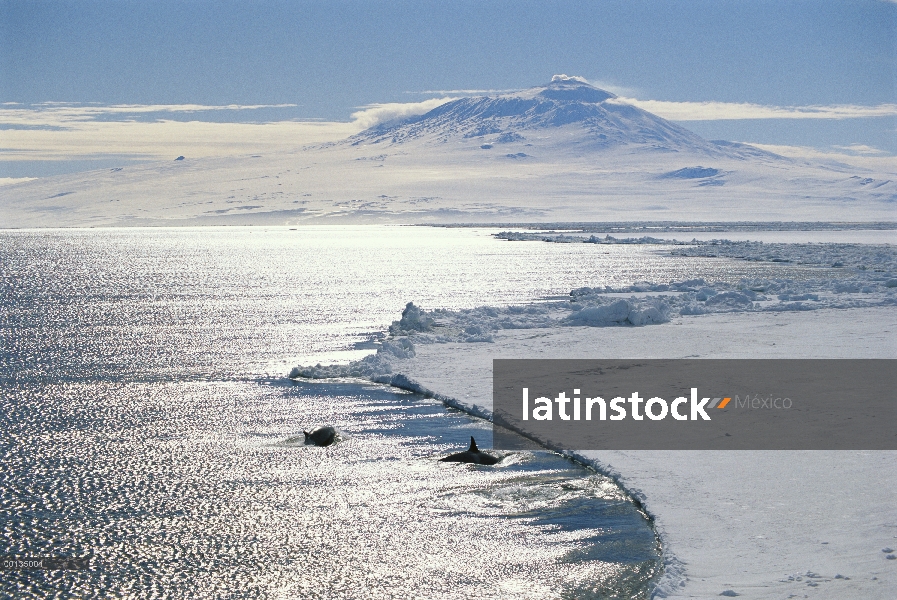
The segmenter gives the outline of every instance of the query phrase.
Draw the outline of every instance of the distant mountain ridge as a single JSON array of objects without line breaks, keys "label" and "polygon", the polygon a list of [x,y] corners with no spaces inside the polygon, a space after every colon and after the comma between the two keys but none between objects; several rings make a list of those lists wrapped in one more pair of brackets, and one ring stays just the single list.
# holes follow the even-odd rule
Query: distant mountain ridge
[{"label": "distant mountain ridge", "polygon": [[591,85],[580,78],[556,74],[550,83],[520,91],[492,96],[473,96],[450,101],[422,115],[375,126],[348,139],[350,144],[402,144],[415,141],[443,143],[455,140],[476,140],[490,145],[523,141],[535,135],[544,140],[563,130],[564,135],[555,141],[560,144],[574,143],[592,150],[609,149],[629,145],[662,152],[690,151],[713,156],[782,158],[743,144],[708,141],[687,129],[653,114],[621,101],[614,94]]}]

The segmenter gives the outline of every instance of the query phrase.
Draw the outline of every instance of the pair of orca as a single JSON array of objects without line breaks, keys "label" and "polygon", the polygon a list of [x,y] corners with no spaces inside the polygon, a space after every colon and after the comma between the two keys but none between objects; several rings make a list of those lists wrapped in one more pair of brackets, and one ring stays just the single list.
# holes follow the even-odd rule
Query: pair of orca
[{"label": "pair of orca", "polygon": [[[484,453],[479,450],[473,436],[471,436],[468,450],[461,452],[451,454],[439,460],[442,462],[450,462],[467,463],[485,465],[493,465],[499,462],[501,459],[490,454]],[[309,431],[303,431],[306,445],[311,444],[317,446],[329,446],[335,441],[336,433],[335,429],[331,426],[318,426]]]}]

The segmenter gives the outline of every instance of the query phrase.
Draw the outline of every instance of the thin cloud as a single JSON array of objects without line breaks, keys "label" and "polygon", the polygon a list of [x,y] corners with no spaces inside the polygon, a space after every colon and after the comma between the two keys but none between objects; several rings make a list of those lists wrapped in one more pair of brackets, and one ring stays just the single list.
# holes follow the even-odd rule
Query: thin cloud
[{"label": "thin cloud", "polygon": [[56,102],[26,107],[0,106],[0,127],[3,137],[0,159],[9,161],[36,160],[58,161],[94,158],[113,155],[144,159],[166,159],[180,154],[191,157],[228,156],[293,150],[303,145],[340,140],[373,125],[424,113],[455,98],[443,97],[418,102],[369,105],[354,113],[350,122],[310,121],[281,121],[261,123],[212,122],[199,120],[179,121],[161,118],[150,121],[133,119],[134,113],[147,114],[201,113],[207,111],[228,111],[292,107],[296,105],[235,105],[213,106],[197,104],[171,105],[90,105]]},{"label": "thin cloud", "polygon": [[352,122],[363,130],[376,125],[423,114],[457,98],[447,96],[440,98],[436,98],[414,103],[390,103],[369,105],[362,110],[351,114]]},{"label": "thin cloud", "polygon": [[0,186],[11,185],[19,183],[22,183],[36,179],[37,178],[29,177],[16,178],[10,177],[0,177]]},{"label": "thin cloud", "polygon": [[2,131],[3,146],[0,150],[0,160],[8,161],[37,160],[60,161],[107,156],[126,156],[143,159],[166,159],[181,155],[192,157],[228,156],[287,151],[309,144],[341,140],[358,132],[360,127],[352,123],[316,122],[231,123],[165,121],[141,122],[133,121],[84,121],[71,123],[69,127],[52,129],[9,129]]},{"label": "thin cloud", "polygon": [[764,144],[755,142],[746,142],[755,147],[784,156],[791,158],[825,162],[831,161],[843,163],[884,173],[897,174],[897,157],[891,155],[881,150],[882,154],[861,154],[854,151],[846,151],[835,145],[831,149],[802,146]]},{"label": "thin cloud", "polygon": [[612,93],[620,97],[636,97],[640,92],[635,88],[624,86],[601,80],[590,80],[589,83],[595,87]]},{"label": "thin cloud", "polygon": [[137,114],[164,113],[195,113],[213,111],[237,111],[273,108],[286,108],[298,106],[293,104],[255,105],[202,105],[198,104],[164,105],[125,104],[111,105],[85,104],[62,102],[45,102],[28,107],[18,108],[6,108],[10,103],[3,104],[0,110],[0,125],[53,126],[64,126],[74,123],[92,121],[117,115],[123,116]]},{"label": "thin cloud", "polygon": [[620,97],[606,101],[610,103],[629,104],[670,120],[679,121],[734,120],[759,119],[835,119],[868,118],[897,116],[897,104],[882,104],[874,106],[850,105],[808,106],[775,106],[746,103],[704,102],[678,102],[651,100],[639,100],[635,98]]},{"label": "thin cloud", "polygon": [[835,145],[833,148],[860,155],[871,156],[887,154],[888,152],[868,145],[860,144],[853,144],[845,146]]},{"label": "thin cloud", "polygon": [[552,76],[551,81],[553,83],[557,82],[561,82],[574,81],[582,83],[590,83],[584,77],[578,76],[573,76],[565,74],[557,74]]},{"label": "thin cloud", "polygon": [[191,112],[225,110],[248,110],[270,108],[296,107],[298,104],[275,104],[241,105],[237,104],[223,105],[181,104],[176,105],[158,104],[147,105],[143,104],[125,104],[107,105],[96,103],[89,103],[85,104],[64,102],[46,102],[35,105],[42,107],[51,107],[70,108],[76,110],[81,109],[88,113],[110,113],[159,112]]}]

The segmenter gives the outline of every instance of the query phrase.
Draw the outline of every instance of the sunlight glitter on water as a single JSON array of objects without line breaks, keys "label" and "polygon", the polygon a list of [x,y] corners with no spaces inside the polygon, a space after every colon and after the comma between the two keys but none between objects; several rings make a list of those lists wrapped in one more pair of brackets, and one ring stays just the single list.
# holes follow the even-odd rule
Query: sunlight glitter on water
[{"label": "sunlight glitter on water", "polygon": [[[664,282],[702,277],[708,280],[738,281],[741,277],[768,277],[784,272],[781,266],[716,259],[670,256],[666,247],[503,242],[491,238],[491,230],[370,226],[360,227],[268,228],[127,229],[0,231],[0,283],[4,312],[3,333],[9,349],[0,363],[0,377],[10,370],[18,377],[67,378],[199,377],[212,379],[283,374],[301,358],[348,350],[374,332],[384,330],[410,300],[426,309],[455,309],[525,303],[541,298],[568,295],[572,288],[627,285],[644,280]],[[801,270],[792,266],[787,275],[799,277]]]},{"label": "sunlight glitter on water", "polygon": [[[435,460],[475,435],[485,447],[490,433],[483,423],[417,396],[381,387],[346,383],[273,385],[252,383],[191,384],[72,385],[67,395],[50,402],[25,387],[9,401],[28,410],[8,410],[13,441],[32,429],[28,414],[57,415],[58,432],[7,447],[2,501],[4,514],[17,515],[4,525],[5,554],[40,553],[92,557],[91,571],[2,573],[3,588],[23,597],[42,597],[66,590],[84,597],[131,594],[162,597],[164,590],[185,597],[383,597],[500,598],[507,581],[529,580],[532,584],[524,597],[548,598],[585,585],[595,589],[644,591],[657,569],[658,545],[647,520],[612,482],[547,451],[508,456],[497,468],[441,463]],[[303,429],[322,422],[334,423],[341,440],[323,449],[291,441]],[[108,408],[98,417],[89,398]]]},{"label": "sunlight glitter on water", "polygon": [[[298,357],[357,351],[355,344],[384,329],[410,300],[429,309],[520,303],[565,294],[577,287],[699,277],[729,279],[779,268],[717,259],[660,256],[657,248],[498,242],[483,230],[361,227],[292,230],[251,228],[0,231],[0,421],[6,434],[0,442],[0,554],[93,556],[91,571],[0,572],[0,591],[10,596],[349,597],[496,597],[521,588],[531,597],[588,597],[596,587],[606,596],[637,597],[657,570],[657,542],[646,520],[612,483],[548,453],[508,456],[498,469],[439,464],[434,457],[466,446],[471,434],[488,448],[488,426],[423,400],[374,387],[278,386]],[[286,443],[309,425],[333,423],[347,435],[338,445],[321,449]]]}]

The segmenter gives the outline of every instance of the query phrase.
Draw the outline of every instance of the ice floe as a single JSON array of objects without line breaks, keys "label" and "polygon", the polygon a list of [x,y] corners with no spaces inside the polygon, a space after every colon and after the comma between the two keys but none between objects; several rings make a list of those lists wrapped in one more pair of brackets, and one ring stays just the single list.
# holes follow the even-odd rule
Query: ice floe
[{"label": "ice floe", "polygon": [[[505,330],[584,326],[589,327],[642,327],[662,324],[679,317],[720,313],[770,312],[783,313],[824,309],[844,309],[897,306],[897,248],[889,245],[835,244],[770,244],[724,241],[679,243],[647,238],[617,240],[609,236],[596,243],[640,243],[672,245],[677,255],[791,263],[818,268],[818,277],[784,278],[764,279],[743,279],[735,283],[699,279],[665,282],[638,282],[624,286],[581,287],[571,291],[568,300],[556,300],[520,305],[452,310],[438,309],[429,311],[410,302],[389,328],[389,337],[374,354],[347,365],[297,366],[290,374],[294,377],[372,377],[392,373],[391,361],[414,356],[415,345],[452,342],[491,343],[498,332]],[[525,239],[539,239],[533,234],[520,234]],[[562,242],[576,239],[560,234]]]}]

